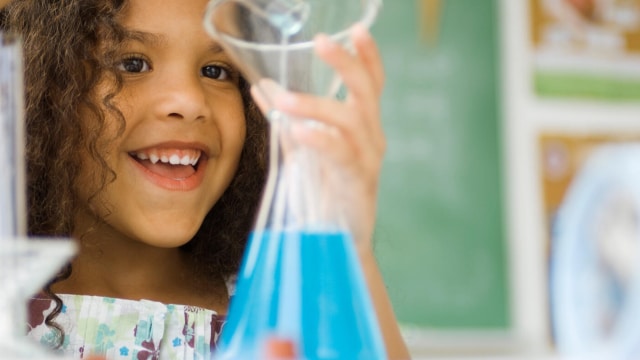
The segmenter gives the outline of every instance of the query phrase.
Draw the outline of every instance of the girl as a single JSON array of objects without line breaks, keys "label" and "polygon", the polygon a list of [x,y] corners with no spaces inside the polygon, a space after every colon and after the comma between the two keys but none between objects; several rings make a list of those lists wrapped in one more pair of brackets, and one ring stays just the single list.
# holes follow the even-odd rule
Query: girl
[{"label": "girl", "polygon": [[[237,272],[246,238],[252,228],[265,177],[266,123],[249,94],[249,86],[221,48],[204,32],[202,21],[206,0],[14,0],[2,14],[3,27],[23,35],[25,57],[29,234],[71,236],[78,240],[80,250],[71,263],[30,305],[30,338],[61,350],[67,356],[81,358],[87,354],[100,354],[110,358],[153,358],[174,359],[205,357],[213,350],[228,306],[233,273]],[[390,359],[408,358],[371,249],[378,179],[385,143],[379,120],[378,104],[383,82],[383,68],[371,37],[360,27],[352,35],[359,55],[352,56],[323,37],[319,39],[316,52],[339,72],[351,94],[346,102],[285,93],[275,103],[279,111],[320,120],[333,130],[299,129],[298,139],[330,156],[349,175],[346,185],[354,200],[348,212],[359,219],[354,234],[359,240],[361,261],[380,320]]]}]

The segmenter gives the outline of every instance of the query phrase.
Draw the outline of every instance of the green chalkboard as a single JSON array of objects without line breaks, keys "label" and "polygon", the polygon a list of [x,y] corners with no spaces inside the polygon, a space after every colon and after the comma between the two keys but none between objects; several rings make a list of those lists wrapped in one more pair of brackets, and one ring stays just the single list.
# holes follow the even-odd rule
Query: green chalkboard
[{"label": "green chalkboard", "polygon": [[509,294],[502,194],[503,183],[501,158],[498,29],[497,0],[442,0],[437,43],[431,45],[420,39],[419,0],[387,0],[372,31],[378,42],[384,59],[387,81],[383,101],[383,122],[388,138],[388,150],[384,165],[375,241],[376,251],[399,321],[403,324],[433,329],[454,330],[505,329],[510,326]]}]

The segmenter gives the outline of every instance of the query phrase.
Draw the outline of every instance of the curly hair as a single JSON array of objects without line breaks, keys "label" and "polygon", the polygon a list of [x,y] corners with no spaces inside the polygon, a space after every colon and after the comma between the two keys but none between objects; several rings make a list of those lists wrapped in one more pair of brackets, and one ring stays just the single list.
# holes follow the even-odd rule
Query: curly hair
[{"label": "curly hair", "polygon": [[[99,150],[104,139],[107,115],[111,114],[119,123],[120,132],[124,131],[124,118],[111,101],[122,86],[122,80],[114,68],[118,46],[124,39],[124,29],[117,23],[117,17],[126,5],[126,0],[15,0],[0,13],[0,28],[22,36],[24,50],[28,220],[29,235],[70,236],[74,229],[74,215],[80,205],[78,195],[70,184],[75,184],[82,164],[78,149],[84,149],[96,163],[101,164],[102,172],[96,175],[102,189],[117,176],[107,165]],[[191,241],[181,247],[183,251],[190,253],[203,284],[207,285],[207,279],[234,274],[238,269],[246,241],[253,224],[265,180],[266,165],[267,123],[250,96],[248,83],[242,78],[240,84],[246,123],[246,138],[236,175],[225,192],[206,216],[201,227]],[[72,270],[70,264],[43,290],[56,301],[56,309],[46,318],[46,323],[62,332],[53,320],[60,311],[62,300],[50,291],[52,283],[68,278]],[[96,100],[93,91],[105,74],[111,74],[116,81],[108,95]],[[81,116],[79,108],[88,110],[90,116]]]}]

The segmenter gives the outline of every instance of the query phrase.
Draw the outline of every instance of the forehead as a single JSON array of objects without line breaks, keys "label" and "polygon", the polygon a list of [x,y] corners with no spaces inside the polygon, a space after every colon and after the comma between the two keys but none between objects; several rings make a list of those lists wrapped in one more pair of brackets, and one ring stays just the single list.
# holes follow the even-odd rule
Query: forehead
[{"label": "forehead", "polygon": [[191,32],[198,31],[204,32],[202,23],[207,2],[207,0],[129,0],[119,20],[121,24],[128,28],[154,33],[167,33],[178,32],[187,30]]}]

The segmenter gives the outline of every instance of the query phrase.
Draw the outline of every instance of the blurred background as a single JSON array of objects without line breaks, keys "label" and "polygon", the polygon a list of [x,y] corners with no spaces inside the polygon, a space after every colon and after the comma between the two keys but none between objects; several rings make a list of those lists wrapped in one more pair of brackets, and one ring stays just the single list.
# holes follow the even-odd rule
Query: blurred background
[{"label": "blurred background", "polygon": [[446,357],[475,356],[558,356],[557,337],[552,316],[550,259],[554,253],[554,223],[568,191],[593,151],[603,145],[632,142],[640,138],[640,0],[386,0],[373,32],[383,53],[387,79],[383,102],[383,121],[389,144],[384,166],[375,246],[390,294],[409,346],[416,356]]}]

